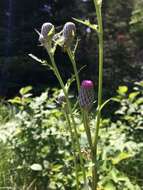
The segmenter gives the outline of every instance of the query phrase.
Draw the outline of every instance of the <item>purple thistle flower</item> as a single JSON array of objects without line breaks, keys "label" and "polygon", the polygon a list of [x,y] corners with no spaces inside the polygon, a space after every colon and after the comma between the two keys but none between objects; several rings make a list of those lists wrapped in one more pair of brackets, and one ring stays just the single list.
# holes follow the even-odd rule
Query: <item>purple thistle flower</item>
[{"label": "purple thistle flower", "polygon": [[78,98],[79,103],[81,107],[87,111],[89,111],[91,108],[93,104],[95,96],[94,95],[94,86],[92,81],[90,80],[85,80],[83,81],[82,81],[80,90]]}]

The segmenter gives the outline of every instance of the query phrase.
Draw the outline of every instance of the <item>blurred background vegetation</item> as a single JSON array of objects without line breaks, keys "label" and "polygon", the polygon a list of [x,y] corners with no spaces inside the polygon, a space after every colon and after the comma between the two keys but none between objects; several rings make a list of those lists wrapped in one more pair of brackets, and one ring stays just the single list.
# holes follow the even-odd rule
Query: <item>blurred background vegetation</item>
[{"label": "blurred background vegetation", "polygon": [[[34,88],[36,94],[37,94],[47,87],[57,86],[57,82],[51,72],[30,58],[27,54],[31,53],[41,58],[47,59],[47,55],[44,49],[38,46],[38,36],[34,30],[35,28],[40,30],[41,25],[45,22],[52,22],[60,30],[66,21],[72,21],[72,17],[84,19],[90,19],[90,21],[96,23],[93,2],[90,0],[38,0],[32,1],[26,0],[22,1],[16,0],[0,0],[0,18],[1,22],[0,29],[0,82],[0,96],[5,97],[11,97],[15,95],[21,87],[28,85],[32,85]],[[104,35],[105,40],[104,65],[104,95],[107,97],[113,94],[118,85],[122,84],[126,84],[130,86],[132,82],[140,80],[143,75],[143,68],[142,64],[143,60],[143,25],[142,21],[143,15],[143,1],[137,0],[117,0],[103,1]],[[79,68],[84,65],[88,65],[80,74],[81,79],[89,77],[91,79],[97,84],[98,66],[98,62],[97,41],[96,34],[84,26],[77,23],[77,35],[80,40],[78,50],[76,56]],[[72,70],[69,61],[64,52],[61,53],[61,49],[57,49],[56,57],[59,67],[63,74],[64,79],[67,79],[71,74]]]}]

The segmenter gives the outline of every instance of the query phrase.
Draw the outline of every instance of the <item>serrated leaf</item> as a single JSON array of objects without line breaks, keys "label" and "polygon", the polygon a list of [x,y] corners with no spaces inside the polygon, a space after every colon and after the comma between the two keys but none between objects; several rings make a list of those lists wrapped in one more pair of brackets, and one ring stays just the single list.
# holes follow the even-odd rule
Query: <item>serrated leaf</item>
[{"label": "serrated leaf", "polygon": [[94,24],[91,24],[89,20],[82,20],[74,18],[73,17],[74,20],[85,25],[86,26],[87,26],[96,31],[98,30],[98,25]]},{"label": "serrated leaf", "polygon": [[34,164],[31,165],[30,168],[35,171],[42,171],[42,166],[39,164],[34,163]]}]

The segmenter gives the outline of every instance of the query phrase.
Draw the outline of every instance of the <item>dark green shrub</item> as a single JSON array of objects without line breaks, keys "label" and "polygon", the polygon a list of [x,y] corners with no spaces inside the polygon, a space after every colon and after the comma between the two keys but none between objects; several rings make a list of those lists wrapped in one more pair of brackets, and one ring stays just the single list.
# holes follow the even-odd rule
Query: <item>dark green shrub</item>
[{"label": "dark green shrub", "polygon": [[18,97],[10,101],[14,103],[21,109],[17,115],[18,120],[19,124],[15,132],[10,140],[10,143],[14,152],[15,156],[13,163],[15,167],[13,170],[15,170],[15,182],[19,188],[26,184],[27,188],[32,181],[33,183],[32,188],[36,187],[36,188],[41,190],[52,189],[74,189],[75,185],[74,181],[75,175],[73,169],[73,160],[71,146],[71,142],[69,136],[66,132],[65,128],[67,127],[65,122],[63,113],[58,110],[53,102],[54,98],[49,98],[48,92],[42,93],[43,94],[39,97],[34,98],[26,97],[26,90],[24,93],[24,88],[19,92],[25,94],[25,100],[23,99],[24,105],[18,101]]}]

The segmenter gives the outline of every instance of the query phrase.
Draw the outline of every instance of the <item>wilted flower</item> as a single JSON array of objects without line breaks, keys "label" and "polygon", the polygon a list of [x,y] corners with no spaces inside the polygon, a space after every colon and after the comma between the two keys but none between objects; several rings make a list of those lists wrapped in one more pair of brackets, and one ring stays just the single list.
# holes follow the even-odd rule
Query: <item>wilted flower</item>
[{"label": "wilted flower", "polygon": [[70,47],[73,41],[75,36],[76,28],[75,24],[71,22],[67,22],[64,26],[63,31],[63,36],[64,48]]},{"label": "wilted flower", "polygon": [[92,81],[90,80],[86,80],[82,81],[82,82],[78,98],[79,103],[81,107],[87,111],[89,111],[91,108],[93,104],[94,100],[94,86]]}]

